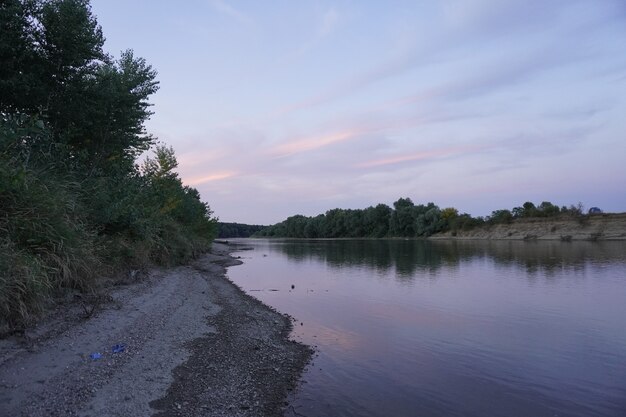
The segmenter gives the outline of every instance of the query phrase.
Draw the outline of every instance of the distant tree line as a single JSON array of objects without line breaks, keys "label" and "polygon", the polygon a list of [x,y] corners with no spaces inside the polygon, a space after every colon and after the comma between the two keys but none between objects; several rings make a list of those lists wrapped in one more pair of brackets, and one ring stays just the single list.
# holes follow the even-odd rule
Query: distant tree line
[{"label": "distant tree line", "polygon": [[[183,184],[175,171],[177,164],[173,149],[166,146],[155,146],[157,140],[145,131],[144,123],[151,115],[149,99],[158,89],[155,70],[129,50],[116,59],[103,52],[104,37],[87,0],[2,0],[0,4],[0,326],[22,324],[33,312],[41,309],[48,295],[61,288],[72,288],[87,291],[93,289],[98,277],[153,262],[167,264],[182,262],[207,248],[216,233],[216,222],[208,205],[200,200],[198,191]],[[155,153],[142,164],[136,164],[137,156],[151,149]]]},{"label": "distant tree line", "polygon": [[251,236],[256,233],[261,231],[267,226],[255,225],[251,225],[238,223],[234,223],[218,222],[217,225],[219,238],[246,238]]},{"label": "distant tree line", "polygon": [[563,215],[568,216],[576,216],[578,217],[583,215],[583,207],[581,203],[567,207],[565,206],[560,207],[549,202],[545,201],[536,206],[531,202],[525,202],[521,207],[515,207],[511,210],[506,209],[493,211],[491,215],[487,217],[487,221],[491,223],[509,223],[518,218],[537,218],[554,217]]},{"label": "distant tree line", "polygon": [[437,233],[449,231],[470,230],[481,225],[508,223],[520,218],[535,218],[561,216],[583,216],[582,205],[558,207],[549,202],[543,202],[537,206],[530,202],[526,202],[520,207],[516,207],[511,210],[505,209],[493,211],[491,215],[486,217],[473,217],[466,213],[459,213],[456,208],[440,208],[432,202],[425,204],[414,204],[410,198],[400,198],[390,207],[384,204],[380,204],[363,209],[333,209],[314,217],[299,215],[292,216],[281,222],[258,231],[255,235],[261,237],[322,238],[374,238],[397,237],[414,238],[427,237]]}]

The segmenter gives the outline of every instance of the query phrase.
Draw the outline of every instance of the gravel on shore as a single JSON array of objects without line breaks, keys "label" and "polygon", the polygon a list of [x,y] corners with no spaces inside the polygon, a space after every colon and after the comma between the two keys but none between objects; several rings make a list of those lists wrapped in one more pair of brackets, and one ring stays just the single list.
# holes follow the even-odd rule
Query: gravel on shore
[{"label": "gravel on shore", "polygon": [[[288,392],[294,389],[312,353],[310,348],[289,339],[292,320],[246,294],[225,277],[226,267],[241,263],[229,255],[230,246],[214,242],[212,251],[186,266],[151,271],[140,282],[110,290],[109,299],[89,320],[83,318],[78,307],[52,318],[23,335],[0,340],[0,416],[228,416],[282,416]],[[123,344],[123,352],[114,353],[111,348]],[[93,359],[91,354],[100,354],[101,358]]]}]

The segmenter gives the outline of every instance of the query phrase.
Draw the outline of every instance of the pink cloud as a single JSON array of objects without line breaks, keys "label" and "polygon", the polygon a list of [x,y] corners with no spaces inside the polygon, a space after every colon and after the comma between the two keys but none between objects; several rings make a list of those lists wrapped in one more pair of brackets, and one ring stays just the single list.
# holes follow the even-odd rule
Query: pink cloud
[{"label": "pink cloud", "polygon": [[349,140],[366,131],[359,129],[348,129],[346,130],[340,131],[328,134],[311,137],[285,143],[277,146],[270,150],[270,154],[273,154],[277,156],[285,156],[317,149],[337,143]]},{"label": "pink cloud", "polygon": [[428,151],[424,151],[410,154],[405,154],[367,161],[356,165],[359,168],[369,168],[396,164],[404,162],[432,159],[458,154],[468,151],[482,149],[479,147],[451,147]]},{"label": "pink cloud", "polygon": [[195,186],[209,182],[217,181],[233,177],[237,175],[237,172],[218,172],[213,174],[205,175],[200,177],[196,177],[185,180],[184,182],[186,185]]}]

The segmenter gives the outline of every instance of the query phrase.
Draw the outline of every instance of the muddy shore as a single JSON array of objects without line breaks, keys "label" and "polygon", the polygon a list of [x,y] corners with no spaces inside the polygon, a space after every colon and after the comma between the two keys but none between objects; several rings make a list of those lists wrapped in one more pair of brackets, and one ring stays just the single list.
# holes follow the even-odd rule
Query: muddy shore
[{"label": "muddy shore", "polygon": [[[295,388],[301,373],[311,356],[311,349],[288,339],[292,320],[244,293],[226,278],[226,267],[242,263],[228,254],[234,248],[215,242],[212,251],[189,265],[170,269],[154,269],[140,282],[111,289],[107,301],[87,320],[79,305],[51,317],[22,335],[0,340],[0,416],[279,416],[283,414],[288,392]],[[122,351],[114,353],[112,347],[122,345]]]}]

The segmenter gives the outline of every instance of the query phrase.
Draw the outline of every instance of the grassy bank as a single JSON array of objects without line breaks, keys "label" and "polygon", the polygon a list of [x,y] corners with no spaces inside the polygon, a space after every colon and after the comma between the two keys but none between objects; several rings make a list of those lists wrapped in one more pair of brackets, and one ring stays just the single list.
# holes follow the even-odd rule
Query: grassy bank
[{"label": "grassy bank", "polygon": [[[21,326],[33,319],[55,295],[68,289],[90,292],[96,289],[102,277],[151,264],[174,264],[186,261],[208,248],[216,232],[216,222],[208,205],[201,201],[197,190],[183,185],[176,172],[177,162],[173,150],[166,146],[156,146],[156,139],[145,131],[144,124],[151,115],[149,99],[158,89],[155,69],[127,50],[117,60],[102,51],[104,36],[86,0],[49,0],[45,1],[11,0],[0,3],[0,107],[0,328]],[[137,158],[150,149],[154,154],[139,165]]]},{"label": "grassy bank", "polygon": [[[94,291],[99,278],[131,269],[139,269],[149,264],[177,264],[188,260],[208,248],[216,232],[215,221],[208,206],[200,200],[197,190],[183,186],[173,169],[175,162],[173,154],[168,148],[156,148],[156,156],[135,171],[119,174],[89,176],[82,171],[55,164],[61,157],[47,154],[28,162],[12,153],[10,135],[5,132],[8,124],[5,119],[0,136],[0,190],[0,318],[3,325],[16,326],[28,321],[45,307],[54,293],[64,289]],[[158,160],[169,159],[168,167]]]}]

